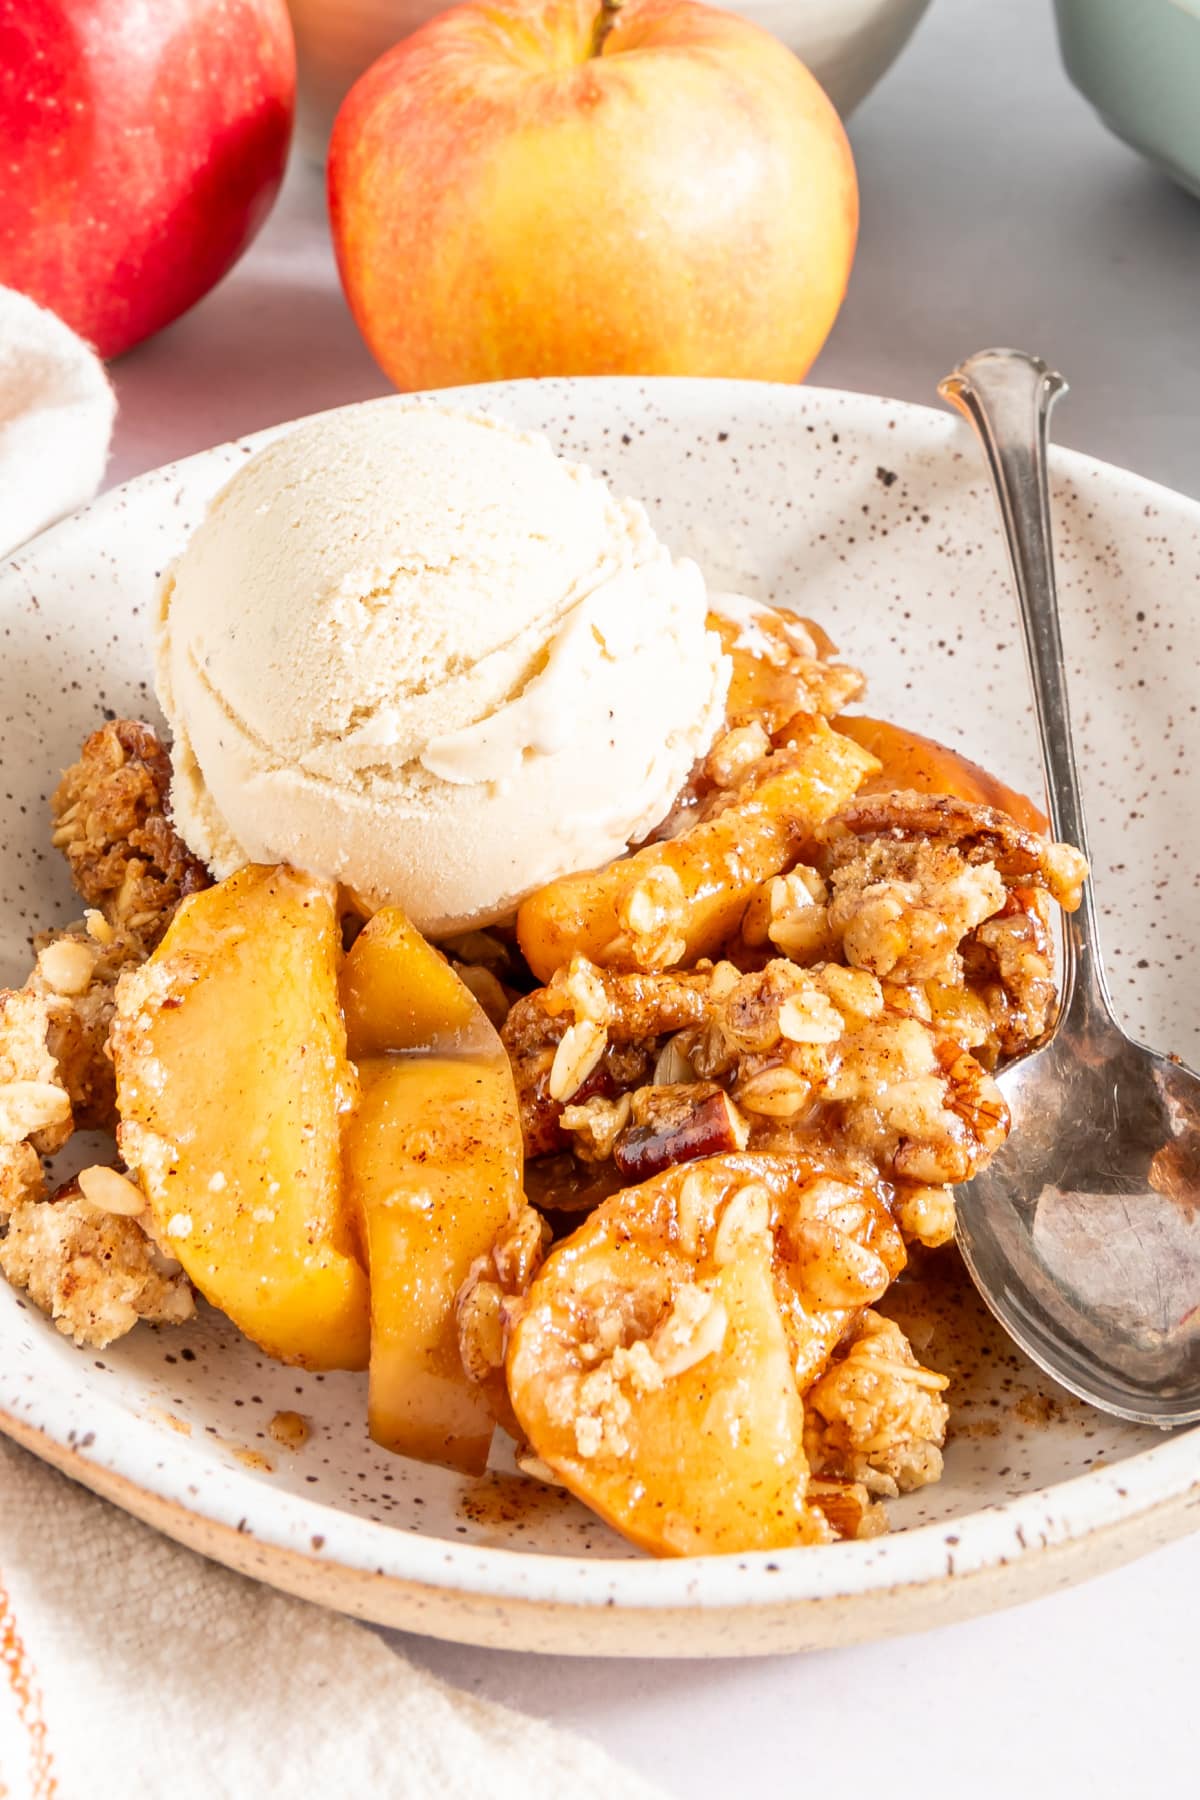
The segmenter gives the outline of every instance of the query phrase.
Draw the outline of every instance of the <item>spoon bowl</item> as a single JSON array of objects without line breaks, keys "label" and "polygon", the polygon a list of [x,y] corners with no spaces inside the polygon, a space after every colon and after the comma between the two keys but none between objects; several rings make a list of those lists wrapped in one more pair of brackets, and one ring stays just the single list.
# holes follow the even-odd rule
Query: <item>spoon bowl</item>
[{"label": "spoon bowl", "polygon": [[[1159,1054],[1131,1040],[1116,1022],[1103,971],[1091,880],[1078,912],[1065,919],[1063,990],[1058,1016],[1046,1043],[1001,1073],[998,1081],[1012,1115],[1012,1133],[993,1160],[957,1196],[957,1240],[969,1271],[986,1304],[1030,1358],[1072,1392],[1117,1417],[1167,1427],[1200,1420],[1200,1077],[1169,1055]],[[939,391],[967,417],[983,447],[998,500],[1022,618],[1054,835],[1087,852],[1087,833],[1072,742],[1054,576],[1045,453],[1049,409],[1066,384],[1040,360],[1012,350],[990,350],[971,357],[942,382]]]},{"label": "spoon bowl", "polygon": [[1102,1021],[1085,1035],[1065,1020],[1052,1042],[1002,1075],[1000,1085],[1012,1112],[1012,1135],[992,1162],[958,1197],[958,1242],[967,1267],[993,1312],[1030,1358],[1074,1393],[1120,1417],[1164,1426],[1200,1418],[1200,1303],[1196,1294],[1200,1256],[1200,1082],[1189,1070],[1132,1042]]}]

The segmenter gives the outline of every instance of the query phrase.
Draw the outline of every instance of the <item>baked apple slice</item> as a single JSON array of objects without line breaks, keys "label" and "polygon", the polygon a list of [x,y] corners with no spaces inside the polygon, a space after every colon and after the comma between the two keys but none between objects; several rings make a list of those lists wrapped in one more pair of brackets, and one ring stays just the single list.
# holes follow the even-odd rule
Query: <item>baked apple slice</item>
[{"label": "baked apple slice", "polygon": [[791,864],[805,839],[849,800],[876,765],[874,757],[815,714],[799,714],[788,723],[788,746],[764,757],[710,814],[673,838],[655,842],[599,871],[563,877],[531,895],[518,910],[517,932],[521,949],[538,980],[546,983],[576,952],[604,967],[622,970],[663,970],[716,953],[736,928],[750,896],[761,883]]},{"label": "baked apple slice", "polygon": [[773,738],[801,709],[832,716],[860,696],[866,685],[861,672],[831,659],[837,654],[831,640],[811,622],[773,606],[727,598],[718,604],[733,610],[709,612],[708,627],[716,632],[732,667],[725,712],[731,726],[756,722]]},{"label": "baked apple slice", "polygon": [[364,1367],[369,1342],[367,1285],[341,1195],[341,1124],[354,1092],[337,986],[341,941],[332,888],[284,867],[248,866],[221,883],[184,901],[150,961],[122,976],[112,1032],[122,1155],[149,1198],[156,1233],[199,1290],[271,1356],[310,1368]]},{"label": "baked apple slice", "polygon": [[371,1328],[369,1415],[371,1435],[389,1450],[478,1474],[485,1466],[495,1421],[486,1390],[467,1376],[460,1354],[454,1301],[477,1259],[485,1257],[522,1208],[522,1140],[512,1071],[499,1038],[479,1004],[442,957],[395,908],[376,912],[347,954],[340,983],[350,1054],[359,1071],[360,1099],[344,1130],[346,1194],[359,1219],[370,1274]]},{"label": "baked apple slice", "polygon": [[[533,1282],[513,1332],[508,1357],[509,1389],[516,1416],[534,1451],[576,1495],[640,1547],[664,1555],[734,1552],[824,1541],[831,1528],[806,1497],[809,1470],[803,1448],[803,1405],[795,1371],[796,1349],[778,1289],[789,1287],[789,1271],[780,1255],[781,1212],[794,1188],[794,1173],[786,1159],[736,1154],[672,1169],[603,1203],[577,1231],[551,1254]],[[883,1268],[866,1292],[878,1294],[887,1284]]]},{"label": "baked apple slice", "polygon": [[928,794],[944,794],[1002,810],[1028,831],[1045,833],[1049,822],[1032,800],[1012,788],[961,753],[926,736],[905,729],[893,723],[863,715],[845,715],[834,720],[837,730],[874,755],[882,765],[877,773],[867,776],[858,791],[860,796],[909,789]]}]

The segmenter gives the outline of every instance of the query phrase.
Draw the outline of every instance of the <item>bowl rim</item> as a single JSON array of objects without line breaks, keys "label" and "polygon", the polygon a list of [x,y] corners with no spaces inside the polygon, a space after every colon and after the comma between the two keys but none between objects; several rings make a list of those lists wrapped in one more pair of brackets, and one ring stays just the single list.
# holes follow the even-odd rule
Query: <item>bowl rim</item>
[{"label": "bowl rim", "polygon": [[[980,1575],[1167,1510],[1176,1533],[1189,1528],[1183,1514],[1200,1509],[1200,1426],[1176,1432],[1116,1463],[936,1522],[907,1528],[881,1538],[826,1546],[817,1556],[802,1548],[658,1561],[635,1554],[593,1559],[472,1544],[418,1534],[274,1488],[249,1471],[214,1465],[204,1441],[174,1436],[172,1475],[158,1480],[164,1428],[109,1396],[71,1396],[64,1384],[44,1384],[22,1405],[0,1410],[0,1430],[141,1515],[180,1505],[191,1519],[311,1564],[478,1599],[576,1609],[613,1608],[644,1612],[749,1610],[836,1600]],[[829,409],[844,422],[893,420],[918,438],[918,447],[945,450],[965,437],[965,426],[951,414],[910,402],[842,389],[689,378],[588,377],[488,384],[380,399],[480,408],[518,389],[659,391],[704,398],[703,412],[715,417],[714,390],[728,390],[768,408]],[[300,421],[292,419],[145,471],[39,534],[0,563],[0,603],[7,583],[84,530],[102,529],[107,516],[167,482],[186,483],[218,460],[258,448]],[[1146,503],[1181,516],[1200,533],[1200,501],[1077,451],[1054,447],[1051,475],[1079,482],[1114,478]],[[192,1469],[205,1475],[202,1496],[193,1508],[182,1499]],[[146,1501],[140,1509],[119,1493],[131,1484]],[[190,1535],[157,1516],[152,1521],[173,1536]],[[217,1546],[207,1554],[237,1561]],[[100,1418],[119,1429],[96,1431]]]}]

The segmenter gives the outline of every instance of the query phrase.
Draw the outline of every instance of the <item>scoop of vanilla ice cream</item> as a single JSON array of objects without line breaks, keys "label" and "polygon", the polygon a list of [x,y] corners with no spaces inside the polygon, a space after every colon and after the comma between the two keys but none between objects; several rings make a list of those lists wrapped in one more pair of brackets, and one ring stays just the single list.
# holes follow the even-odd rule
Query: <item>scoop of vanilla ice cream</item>
[{"label": "scoop of vanilla ice cream", "polygon": [[659,821],[719,725],[730,672],[716,636],[706,629],[706,584],[694,563],[671,558],[637,503],[617,500],[594,473],[557,457],[546,441],[486,417],[417,404],[395,397],[315,418],[283,435],[245,464],[219,494],[162,586],[158,620],[157,689],[174,738],[174,822],[191,849],[221,877],[248,861],[285,862],[354,887],[370,904],[400,904],[426,934],[442,935],[507,916],[523,896],[558,875],[609,861]]}]

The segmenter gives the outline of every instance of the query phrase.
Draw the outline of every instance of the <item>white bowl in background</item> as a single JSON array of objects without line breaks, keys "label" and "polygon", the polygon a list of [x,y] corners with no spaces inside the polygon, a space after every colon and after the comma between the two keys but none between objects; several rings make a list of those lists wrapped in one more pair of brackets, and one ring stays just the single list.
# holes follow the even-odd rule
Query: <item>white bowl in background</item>
[{"label": "white bowl in background", "polygon": [[846,118],[884,74],[901,52],[929,4],[929,0],[748,0],[731,8],[771,31],[803,60],[830,96],[842,117]]},{"label": "white bowl in background", "polygon": [[[823,85],[844,118],[867,94],[901,51],[930,0],[751,0],[732,8],[770,30],[800,56]],[[427,0],[289,0],[297,42],[299,73],[298,140],[307,155],[322,162],[336,109],[357,77],[387,49],[444,8]]]}]

